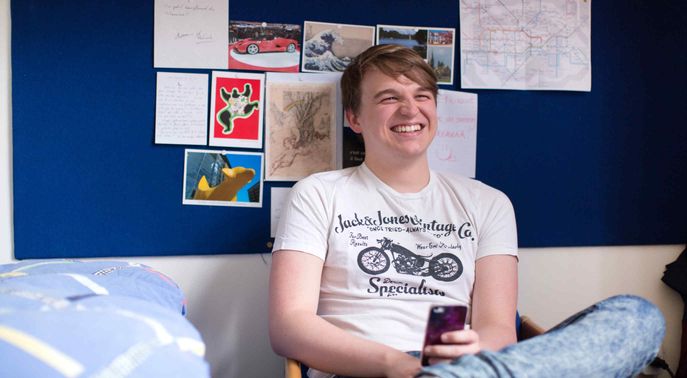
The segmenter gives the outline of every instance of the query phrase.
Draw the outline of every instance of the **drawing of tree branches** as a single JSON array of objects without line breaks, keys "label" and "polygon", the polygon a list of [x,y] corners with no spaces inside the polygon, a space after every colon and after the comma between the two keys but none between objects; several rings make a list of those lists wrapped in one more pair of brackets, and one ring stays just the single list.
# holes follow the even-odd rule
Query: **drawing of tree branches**
[{"label": "drawing of tree branches", "polygon": [[330,137],[329,129],[323,120],[318,125],[316,121],[317,117],[328,102],[328,93],[317,93],[309,92],[289,91],[284,93],[284,102],[286,105],[277,119],[283,120],[287,117],[293,119],[293,125],[289,129],[290,135],[282,140],[282,145],[284,149],[278,157],[271,162],[270,169],[270,174],[272,174],[277,170],[291,167],[298,156],[307,156],[312,154],[317,146],[317,142],[326,139]]}]

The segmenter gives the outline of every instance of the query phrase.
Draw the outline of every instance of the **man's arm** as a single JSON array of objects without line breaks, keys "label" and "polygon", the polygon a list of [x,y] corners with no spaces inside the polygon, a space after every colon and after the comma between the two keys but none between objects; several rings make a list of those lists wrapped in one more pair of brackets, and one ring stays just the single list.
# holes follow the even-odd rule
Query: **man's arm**
[{"label": "man's arm", "polygon": [[375,377],[391,377],[410,378],[421,368],[419,360],[393,348],[355,336],[329,323],[317,315],[320,281],[324,262],[318,257],[302,252],[287,250],[280,250],[273,253],[270,277],[269,333],[272,347],[277,354],[296,359],[316,369],[341,375]]},{"label": "man's arm", "polygon": [[472,328],[479,333],[480,349],[485,349],[495,351],[517,341],[515,326],[517,299],[517,257],[509,255],[490,255],[476,261],[475,281],[472,302]]}]

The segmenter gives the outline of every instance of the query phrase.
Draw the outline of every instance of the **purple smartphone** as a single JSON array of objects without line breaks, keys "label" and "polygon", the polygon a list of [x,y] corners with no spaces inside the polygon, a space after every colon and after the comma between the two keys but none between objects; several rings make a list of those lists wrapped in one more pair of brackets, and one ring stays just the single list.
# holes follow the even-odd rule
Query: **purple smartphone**
[{"label": "purple smartphone", "polygon": [[[431,307],[427,324],[423,346],[423,350],[426,345],[442,344],[440,337],[443,333],[451,331],[460,330],[464,329],[467,312],[467,307],[460,305],[437,305]],[[422,366],[428,366],[428,359],[422,354]]]}]

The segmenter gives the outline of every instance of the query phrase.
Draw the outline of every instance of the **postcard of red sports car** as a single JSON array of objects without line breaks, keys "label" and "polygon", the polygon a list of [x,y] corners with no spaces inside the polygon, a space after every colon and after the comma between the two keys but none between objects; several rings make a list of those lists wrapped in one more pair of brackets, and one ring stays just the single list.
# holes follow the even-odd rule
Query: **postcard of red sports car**
[{"label": "postcard of red sports car", "polygon": [[300,56],[301,48],[298,42],[301,38],[301,25],[267,23],[263,22],[231,21],[229,32],[229,69],[287,72],[298,72],[300,64]]}]

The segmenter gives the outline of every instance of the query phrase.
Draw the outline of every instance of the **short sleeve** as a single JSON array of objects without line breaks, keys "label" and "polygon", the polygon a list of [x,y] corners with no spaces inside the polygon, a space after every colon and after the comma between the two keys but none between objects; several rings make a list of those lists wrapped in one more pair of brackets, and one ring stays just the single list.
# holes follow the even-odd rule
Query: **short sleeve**
[{"label": "short sleeve", "polygon": [[477,259],[485,256],[503,254],[517,256],[518,249],[517,240],[517,230],[514,210],[511,202],[503,192],[489,187],[489,190],[484,192],[480,199],[479,233],[478,248],[476,256]]},{"label": "short sleeve", "polygon": [[329,223],[327,213],[328,204],[330,196],[325,189],[324,185],[315,177],[311,176],[298,182],[293,188],[284,206],[275,237],[273,252],[280,250],[294,250],[311,254],[319,257],[325,260],[327,251]]}]

